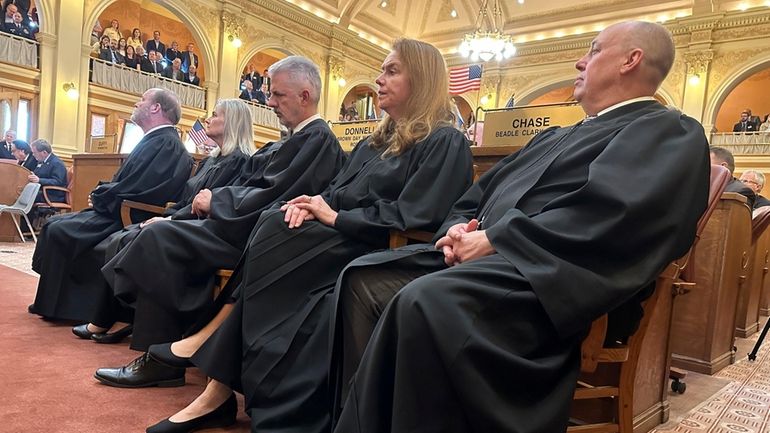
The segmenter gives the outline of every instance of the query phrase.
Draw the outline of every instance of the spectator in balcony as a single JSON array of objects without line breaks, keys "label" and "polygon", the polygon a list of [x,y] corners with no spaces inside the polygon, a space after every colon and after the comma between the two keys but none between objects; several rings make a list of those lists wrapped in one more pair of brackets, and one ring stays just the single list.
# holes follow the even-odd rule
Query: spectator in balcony
[{"label": "spectator in balcony", "polygon": [[148,60],[142,65],[141,69],[142,71],[154,74],[161,74],[164,69],[158,58],[159,57],[156,51],[150,50],[148,53]]},{"label": "spectator in balcony", "polygon": [[10,5],[14,5],[23,16],[27,15],[27,14],[30,9],[30,0],[3,0],[3,10],[6,10]]},{"label": "spectator in balcony", "polygon": [[182,61],[182,69],[185,73],[189,70],[189,66],[194,65],[197,69],[199,66],[199,61],[198,57],[194,52],[194,45],[191,41],[187,46],[187,51],[183,52],[181,57]]},{"label": "spectator in balcony", "polygon": [[263,83],[260,89],[259,89],[255,92],[256,96],[256,99],[260,104],[267,105],[267,101],[270,97],[269,92],[267,89],[267,85]]},{"label": "spectator in balcony", "polygon": [[761,124],[762,123],[760,118],[758,117],[760,116],[753,116],[752,111],[749,107],[744,110],[748,113],[749,122],[753,123],[755,127],[755,131],[758,131]]},{"label": "spectator in balcony", "polygon": [[133,46],[128,45],[126,48],[125,63],[126,66],[133,69],[139,69],[141,62],[141,57],[136,54]]},{"label": "spectator in balcony", "polygon": [[743,110],[741,113],[740,121],[734,125],[733,132],[756,132],[758,128],[756,124],[751,120],[751,114],[749,110]]},{"label": "spectator in balcony", "polygon": [[126,53],[126,51],[127,43],[125,38],[120,38],[117,43],[117,52],[120,53],[125,59]]},{"label": "spectator in balcony", "polygon": [[193,65],[191,65],[188,70],[188,71],[185,75],[184,82],[197,86],[200,86],[200,79],[197,75],[197,68]]},{"label": "spectator in balcony", "polygon": [[140,65],[142,61],[146,61],[148,58],[147,53],[144,49],[143,47],[134,47],[135,53],[135,54],[139,59],[139,61]]},{"label": "spectator in balcony", "polygon": [[26,38],[30,39],[34,39],[30,29],[27,25],[23,23],[23,18],[21,13],[16,12],[13,17],[14,22],[10,24],[6,24],[6,32],[17,36]]},{"label": "spectator in balcony", "polygon": [[31,171],[34,171],[37,166],[38,162],[32,154],[30,146],[26,141],[22,140],[13,140],[11,148],[11,153],[16,157],[18,164],[26,168]]},{"label": "spectator in balcony", "polygon": [[269,94],[269,90],[271,85],[271,80],[268,74],[268,69],[264,69],[262,76],[262,84],[266,84],[268,92],[265,93],[268,94]]},{"label": "spectator in balcony", "polygon": [[105,36],[102,36],[99,42],[92,47],[92,54],[96,54],[98,56],[101,52],[102,50],[111,48],[110,47],[110,40],[109,36],[103,35]]},{"label": "spectator in balcony", "polygon": [[118,20],[112,19],[110,27],[106,28],[102,34],[104,36],[108,36],[111,40],[118,41],[122,36],[119,29],[119,24]]},{"label": "spectator in balcony", "polygon": [[242,76],[241,80],[242,82],[247,80],[251,81],[254,89],[260,89],[262,84],[262,76],[255,70],[255,66],[252,64],[248,64],[248,72]]},{"label": "spectator in balcony", "polygon": [[100,36],[103,32],[103,29],[99,21],[98,19],[92,29],[91,35],[91,39],[90,41],[92,46],[99,44]]},{"label": "spectator in balcony", "polygon": [[174,59],[169,66],[165,68],[162,75],[167,78],[179,81],[184,81],[184,72],[181,71],[181,59]]},{"label": "spectator in balcony", "polygon": [[136,49],[137,46],[143,46],[143,44],[141,36],[141,30],[138,28],[134,28],[132,32],[132,34],[127,40],[127,44],[132,46]]},{"label": "spectator in balcony", "polygon": [[770,132],[770,114],[766,114],[763,123],[759,126],[759,131],[766,132]]},{"label": "spectator in balcony", "polygon": [[171,47],[166,50],[165,53],[165,58],[170,62],[177,58],[181,59],[182,55],[178,48],[178,42],[176,41],[172,41],[171,46]]},{"label": "spectator in balcony", "polygon": [[165,55],[166,50],[166,46],[160,40],[160,33],[157,29],[153,33],[153,39],[148,41],[146,44],[146,49],[148,50],[153,49],[161,55]]},{"label": "spectator in balcony", "polygon": [[111,40],[108,48],[100,50],[99,59],[103,60],[117,64],[125,64],[125,60],[123,56],[117,51],[117,41],[113,41]]},{"label": "spectator in balcony", "polygon": [[247,80],[242,83],[243,89],[239,97],[241,99],[247,101],[251,101],[256,102],[262,104],[266,104],[266,100],[263,93],[261,92],[258,93],[262,96],[262,100],[258,100],[258,94],[254,89],[252,82]]},{"label": "spectator in balcony", "polygon": [[4,26],[6,26],[13,23],[13,18],[14,14],[18,12],[18,10],[17,6],[13,4],[8,4],[5,10],[4,22]]}]

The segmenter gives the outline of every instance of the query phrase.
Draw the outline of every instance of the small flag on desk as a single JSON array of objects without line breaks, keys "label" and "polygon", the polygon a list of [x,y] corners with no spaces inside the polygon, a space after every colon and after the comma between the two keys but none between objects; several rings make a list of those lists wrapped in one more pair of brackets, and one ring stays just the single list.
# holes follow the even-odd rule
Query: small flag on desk
[{"label": "small flag on desk", "polygon": [[474,90],[479,90],[482,73],[482,66],[478,64],[459,67],[454,67],[449,69],[449,93],[453,95],[457,95]]},{"label": "small flag on desk", "polygon": [[209,139],[201,122],[197,118],[192,128],[188,133],[188,136],[192,139],[195,144],[199,146],[203,146]]},{"label": "small flag on desk", "polygon": [[505,106],[505,108],[513,108],[515,103],[514,100],[514,95],[511,95],[511,96],[508,100]]}]

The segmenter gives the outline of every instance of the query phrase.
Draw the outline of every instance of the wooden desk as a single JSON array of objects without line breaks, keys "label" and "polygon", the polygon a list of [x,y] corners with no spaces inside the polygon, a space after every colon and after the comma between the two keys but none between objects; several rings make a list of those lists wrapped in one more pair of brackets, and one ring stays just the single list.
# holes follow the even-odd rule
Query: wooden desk
[{"label": "wooden desk", "polygon": [[502,159],[511,154],[521,149],[521,146],[476,146],[471,147],[474,163],[477,167],[476,175],[480,176]]},{"label": "wooden desk", "polygon": [[[7,205],[15,203],[24,187],[28,182],[28,176],[32,173],[24,167],[18,165],[15,160],[5,159],[0,161],[0,185],[4,185],[0,188],[0,203]],[[4,213],[0,216],[0,242],[21,242],[10,214]]]}]

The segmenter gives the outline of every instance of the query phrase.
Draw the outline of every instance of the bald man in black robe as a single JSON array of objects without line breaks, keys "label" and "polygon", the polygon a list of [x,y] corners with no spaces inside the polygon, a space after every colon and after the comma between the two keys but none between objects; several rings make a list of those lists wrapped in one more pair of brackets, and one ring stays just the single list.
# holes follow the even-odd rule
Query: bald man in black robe
[{"label": "bald man in black robe", "polygon": [[[113,233],[121,229],[120,207],[123,200],[132,200],[162,206],[169,201],[176,201],[181,193],[192,169],[193,160],[186,151],[174,126],[182,115],[178,99],[174,93],[164,89],[148,89],[135,106],[131,119],[146,133],[110,182],[100,183],[90,194],[91,207],[80,212],[51,218],[42,229],[33,258],[32,267],[40,276],[35,302],[30,307],[30,312],[49,318],[89,321],[93,313],[95,293],[90,285],[80,285],[81,279],[98,272],[102,263],[92,254],[93,247]],[[137,211],[131,215],[135,218],[146,219],[153,215]]]},{"label": "bald man in black robe", "polygon": [[699,217],[706,208],[709,183],[708,146],[700,123],[652,99],[674,60],[674,44],[668,31],[658,24],[633,22],[616,24],[601,32],[592,43],[589,53],[578,61],[574,95],[590,118],[571,127],[545,130],[517,153],[504,159],[478,181],[457,203],[437,235],[438,243],[369,255],[352,262],[339,280],[333,367],[334,387],[348,392],[335,432],[404,432],[408,431],[544,433],[564,431],[579,369],[580,344],[592,321],[607,312],[624,312],[611,315],[610,332],[616,337],[629,334],[640,317],[640,299],[649,294],[657,275],[671,262],[689,250]]}]

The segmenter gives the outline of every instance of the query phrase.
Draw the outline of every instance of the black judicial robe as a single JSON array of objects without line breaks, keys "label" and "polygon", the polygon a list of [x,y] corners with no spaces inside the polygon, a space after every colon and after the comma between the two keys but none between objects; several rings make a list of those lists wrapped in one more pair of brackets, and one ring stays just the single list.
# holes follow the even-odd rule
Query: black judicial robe
[{"label": "black judicial robe", "polygon": [[243,272],[235,308],[220,328],[193,357],[193,362],[214,378],[244,392],[247,410],[252,420],[252,431],[267,432],[291,431],[314,432],[329,431],[330,425],[326,360],[328,356],[330,297],[339,272],[352,259],[370,251],[387,247],[390,230],[421,229],[436,230],[454,202],[472,182],[472,157],[466,140],[459,131],[451,127],[440,127],[419,143],[399,156],[382,157],[383,150],[371,149],[367,139],[356,146],[346,166],[321,196],[338,214],[334,228],[313,220],[304,222],[300,228],[289,230],[279,209],[264,213],[251,235],[248,248],[237,272]]},{"label": "black judicial robe", "polygon": [[[52,217],[44,226],[38,239],[33,257],[32,268],[41,275],[33,308],[35,313],[47,317],[83,321],[87,321],[92,317],[94,300],[93,286],[86,282],[88,278],[98,272],[102,262],[91,254],[93,247],[111,234],[121,229],[120,208],[122,200],[133,200],[161,206],[167,202],[177,200],[190,174],[193,161],[184,148],[175,129],[171,127],[164,127],[145,135],[109,183],[99,184],[91,193],[93,207],[80,212]],[[147,217],[146,213],[138,213],[137,216]]]},{"label": "black judicial robe", "polygon": [[350,263],[350,267],[389,263],[396,266],[417,266],[434,272],[408,283],[388,304],[376,327],[355,376],[335,432],[495,432],[540,433],[564,431],[579,369],[580,343],[592,320],[629,302],[637,305],[624,311],[640,311],[636,294],[650,286],[668,263],[686,253],[693,241],[697,221],[706,207],[709,184],[708,145],[701,126],[694,120],[655,102],[642,101],[623,106],[576,127],[545,130],[519,152],[506,158],[490,170],[458,201],[439,232],[476,217],[497,253],[447,268],[442,255],[429,244],[369,255]]},{"label": "black judicial robe", "polygon": [[[211,210],[209,217],[201,220],[183,220],[153,224],[141,230],[135,240],[112,258],[103,268],[103,273],[116,296],[123,302],[135,307],[133,332],[131,348],[144,351],[152,344],[173,341],[180,338],[213,304],[214,273],[218,268],[234,268],[244,249],[248,236],[262,212],[278,201],[290,199],[303,194],[317,194],[325,189],[343,165],[344,155],[335,136],[324,121],[319,119],[312,122],[288,139],[267,144],[247,161],[249,177],[238,186],[217,188],[212,191]],[[191,214],[191,207],[187,206],[176,213],[173,219]]]}]

